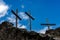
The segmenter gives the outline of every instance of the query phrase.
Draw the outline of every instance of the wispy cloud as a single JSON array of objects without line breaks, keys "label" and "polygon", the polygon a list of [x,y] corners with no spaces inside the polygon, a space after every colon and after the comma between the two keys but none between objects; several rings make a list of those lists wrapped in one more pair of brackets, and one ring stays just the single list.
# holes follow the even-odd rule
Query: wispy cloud
[{"label": "wispy cloud", "polygon": [[27,27],[24,25],[20,26],[22,27],[18,27],[24,29]]},{"label": "wispy cloud", "polygon": [[[14,16],[14,15],[9,16],[11,17],[7,17],[7,20],[12,23],[14,23],[14,26],[17,26],[15,24],[16,20]],[[18,23],[17,27],[20,28],[25,29],[26,27],[26,26],[21,24],[21,22],[20,24],[18,19]]]},{"label": "wispy cloud", "polygon": [[16,20],[15,19],[14,15],[9,16],[11,17],[7,17],[7,20],[10,22],[15,23]]},{"label": "wispy cloud", "polygon": [[7,17],[9,21],[15,23],[15,19],[10,17]]},{"label": "wispy cloud", "polygon": [[26,29],[26,26],[19,23],[18,26],[18,28],[25,29]]},{"label": "wispy cloud", "polygon": [[42,29],[38,32],[44,34],[45,34],[45,33],[48,28],[46,27]]},{"label": "wispy cloud", "polygon": [[25,19],[29,19],[29,18],[24,12],[21,12],[19,13],[21,18],[27,20]]},{"label": "wispy cloud", "polygon": [[[44,34],[46,33],[46,30],[48,30],[48,27],[44,27],[44,28],[37,32]],[[50,29],[53,29],[53,26],[50,26]]]},{"label": "wispy cloud", "polygon": [[6,3],[2,0],[0,0],[0,18],[6,15],[9,8],[8,4],[7,6]]},{"label": "wispy cloud", "polygon": [[22,5],[21,4],[21,8],[24,8],[26,6]]}]

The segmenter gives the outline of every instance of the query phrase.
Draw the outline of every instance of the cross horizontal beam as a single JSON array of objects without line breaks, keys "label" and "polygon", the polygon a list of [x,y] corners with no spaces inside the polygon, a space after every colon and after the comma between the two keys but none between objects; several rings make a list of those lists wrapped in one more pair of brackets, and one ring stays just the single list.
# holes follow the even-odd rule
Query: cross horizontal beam
[{"label": "cross horizontal beam", "polygon": [[11,11],[19,20],[23,20],[12,10]]},{"label": "cross horizontal beam", "polygon": [[29,16],[32,20],[35,20],[31,15],[26,12],[24,13]]},{"label": "cross horizontal beam", "polygon": [[57,24],[40,24],[42,25],[46,25],[49,26],[47,25],[53,26]]}]

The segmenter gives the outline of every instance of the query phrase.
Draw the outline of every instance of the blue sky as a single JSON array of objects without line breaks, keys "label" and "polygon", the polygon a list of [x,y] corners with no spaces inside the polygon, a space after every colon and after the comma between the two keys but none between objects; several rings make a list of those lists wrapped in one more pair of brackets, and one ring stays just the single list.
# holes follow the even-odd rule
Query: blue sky
[{"label": "blue sky", "polygon": [[[2,8],[0,7],[1,9],[0,11],[1,11],[2,9],[4,9],[2,12],[0,12],[1,15],[4,15],[0,17],[0,20],[1,22],[5,20],[9,20],[11,22],[13,21],[13,23],[15,24],[15,16],[11,13],[11,9],[13,9],[15,11],[18,8],[19,13],[18,14],[20,17],[23,17],[23,20],[22,21],[18,21],[19,26],[22,25],[27,28],[26,29],[28,29],[29,30],[29,26],[27,26],[28,25],[28,17],[24,14],[25,11],[29,11],[30,10],[31,15],[36,19],[34,21],[32,20],[32,29],[34,31],[40,32],[43,31],[44,32],[47,28],[40,25],[41,23],[46,23],[46,18],[48,18],[49,19],[49,23],[55,23],[56,24],[56,26],[51,27],[52,29],[54,29],[60,26],[60,0],[2,0],[0,1],[0,6],[3,5],[4,7],[2,7]],[[5,8],[5,9],[4,8]]]}]

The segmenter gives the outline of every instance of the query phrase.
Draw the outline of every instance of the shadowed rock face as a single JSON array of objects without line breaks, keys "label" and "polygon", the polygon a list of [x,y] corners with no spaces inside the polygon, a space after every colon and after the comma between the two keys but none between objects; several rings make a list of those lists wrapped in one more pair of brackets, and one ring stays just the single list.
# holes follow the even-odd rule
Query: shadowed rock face
[{"label": "shadowed rock face", "polygon": [[30,32],[25,29],[21,29],[13,27],[13,24],[9,22],[6,21],[1,24],[0,25],[0,40],[49,40],[51,38],[49,36],[43,37],[39,35],[39,33],[32,31],[30,31]]},{"label": "shadowed rock face", "polygon": [[49,34],[54,37],[57,36],[55,37],[60,37],[60,26],[59,28],[48,30],[47,29],[46,34]]},{"label": "shadowed rock face", "polygon": [[47,29],[46,34],[48,34],[54,38],[56,40],[60,40],[60,26],[59,28],[48,30]]}]

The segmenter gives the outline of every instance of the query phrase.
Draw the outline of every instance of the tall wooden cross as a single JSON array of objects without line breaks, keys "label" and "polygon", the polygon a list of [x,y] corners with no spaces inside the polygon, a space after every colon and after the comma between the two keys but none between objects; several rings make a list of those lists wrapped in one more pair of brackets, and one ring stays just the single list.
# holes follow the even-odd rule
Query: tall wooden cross
[{"label": "tall wooden cross", "polygon": [[[16,37],[17,35],[17,25],[18,27],[17,23],[18,25],[17,21],[18,23],[17,17],[19,20],[23,20],[18,16],[18,10],[17,8],[15,13],[12,9],[11,11],[16,17]],[[16,39],[17,40],[17,36]]]},{"label": "tall wooden cross", "polygon": [[50,30],[50,26],[55,26],[57,24],[52,24],[48,23],[48,19],[46,19],[47,24],[46,22],[45,24],[43,23],[44,24],[40,24],[48,27],[48,30]]},{"label": "tall wooden cross", "polygon": [[29,17],[29,21],[30,31],[32,30],[32,25],[31,27],[32,23],[31,25],[31,19],[34,20],[35,20],[30,14],[30,12],[25,12],[25,14]]}]

